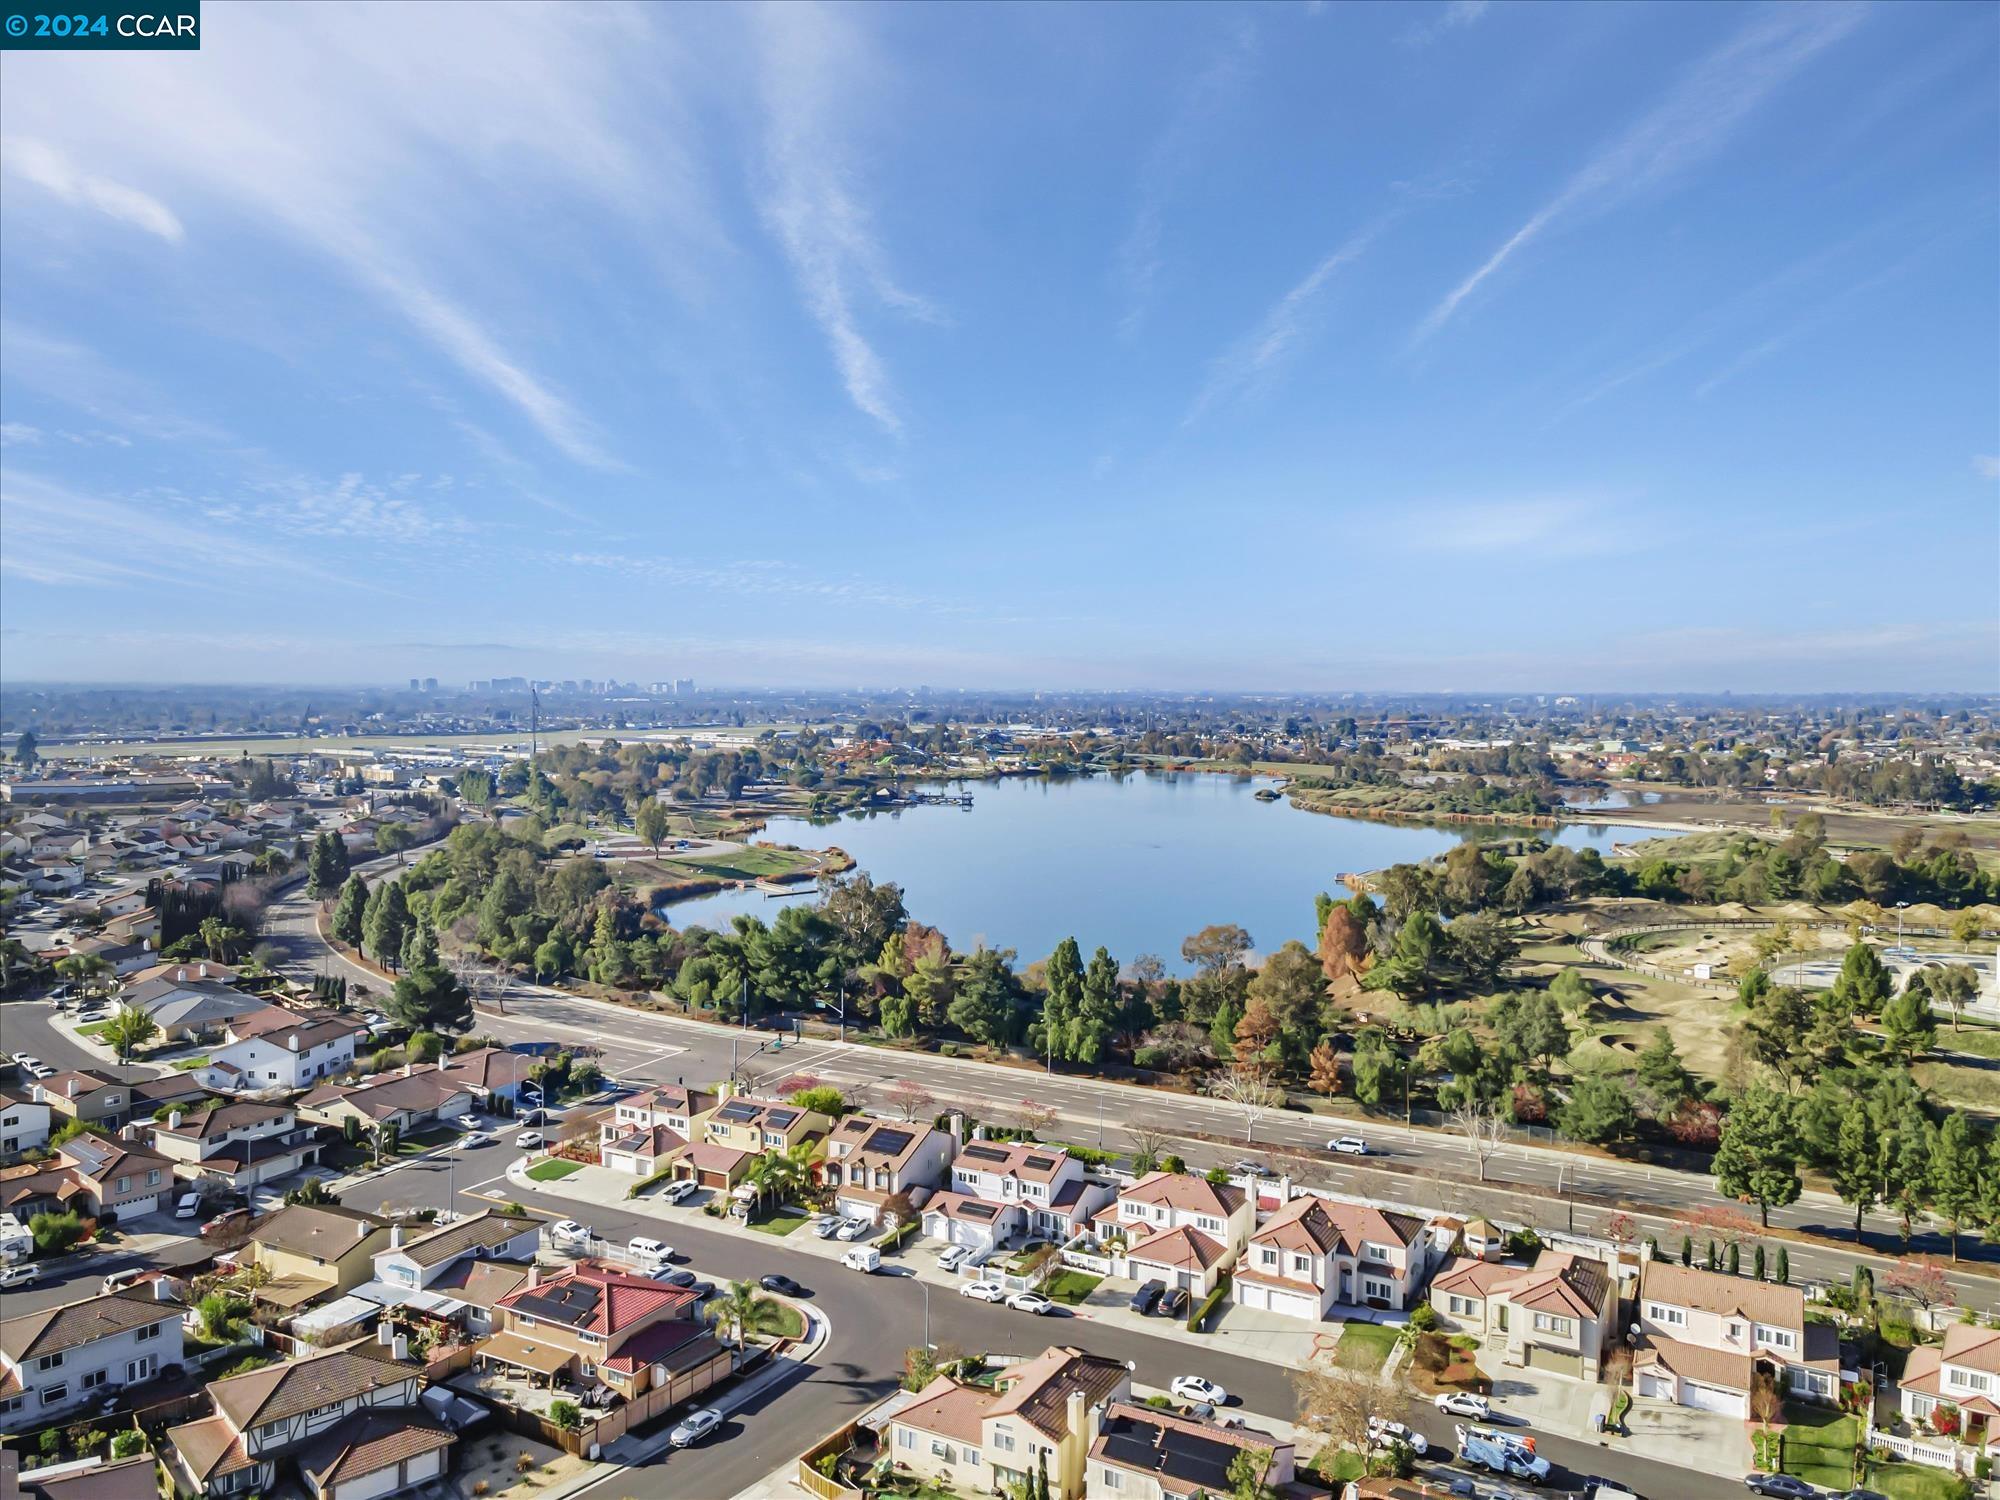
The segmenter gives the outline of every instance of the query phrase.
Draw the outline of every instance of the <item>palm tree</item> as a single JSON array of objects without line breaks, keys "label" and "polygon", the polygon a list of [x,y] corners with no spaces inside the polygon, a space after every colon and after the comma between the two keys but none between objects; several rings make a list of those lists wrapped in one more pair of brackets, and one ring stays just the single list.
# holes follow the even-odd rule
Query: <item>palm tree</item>
[{"label": "palm tree", "polygon": [[728,1328],[739,1348],[746,1346],[748,1333],[778,1307],[775,1301],[762,1293],[755,1283],[744,1281],[730,1282],[727,1292],[711,1302],[707,1316],[719,1329]]},{"label": "palm tree", "polygon": [[102,1036],[115,1050],[121,1064],[129,1063],[132,1054],[159,1032],[159,1027],[151,1016],[136,1006],[127,1005],[121,1007],[105,1026]]}]

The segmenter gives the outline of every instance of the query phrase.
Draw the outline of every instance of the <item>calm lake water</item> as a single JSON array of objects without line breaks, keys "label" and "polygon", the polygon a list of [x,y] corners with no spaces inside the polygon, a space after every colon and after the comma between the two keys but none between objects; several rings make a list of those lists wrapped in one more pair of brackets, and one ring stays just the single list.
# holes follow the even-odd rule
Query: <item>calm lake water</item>
[{"label": "calm lake water", "polygon": [[[1016,948],[1023,964],[1046,956],[1063,937],[1074,935],[1087,954],[1102,943],[1121,963],[1150,952],[1181,973],[1181,940],[1208,924],[1234,922],[1246,928],[1261,953],[1292,939],[1313,941],[1315,892],[1344,890],[1337,876],[1423,859],[1460,842],[1457,831],[1380,823],[1309,813],[1252,795],[1269,781],[1204,773],[1137,773],[1121,777],[1021,778],[966,783],[974,808],[926,807],[847,816],[829,824],[775,818],[761,840],[811,848],[842,847],[873,879],[901,883],[911,916],[942,929],[954,945]],[[663,913],[676,926],[724,927],[740,911],[771,921],[787,901],[752,890],[732,890],[673,904]],[[1543,833],[1564,844],[1596,847],[1608,855],[1613,842],[1655,836],[1657,831],[1632,826],[1576,825]]]}]

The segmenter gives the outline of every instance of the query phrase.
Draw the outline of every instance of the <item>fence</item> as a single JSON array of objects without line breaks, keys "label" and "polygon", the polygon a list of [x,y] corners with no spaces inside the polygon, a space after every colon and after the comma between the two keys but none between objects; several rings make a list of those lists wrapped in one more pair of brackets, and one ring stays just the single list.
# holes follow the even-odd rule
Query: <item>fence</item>
[{"label": "fence", "polygon": [[828,1454],[840,1455],[849,1449],[860,1426],[858,1421],[848,1423],[822,1439],[807,1450],[797,1459],[795,1479],[800,1487],[818,1500],[862,1500],[863,1492],[849,1487],[820,1473],[814,1465]]},{"label": "fence", "polygon": [[1886,1432],[1871,1430],[1867,1439],[1871,1447],[1888,1451],[1903,1459],[1967,1475],[1972,1474],[1976,1460],[1975,1451],[1945,1440],[1931,1440],[1906,1437]]}]

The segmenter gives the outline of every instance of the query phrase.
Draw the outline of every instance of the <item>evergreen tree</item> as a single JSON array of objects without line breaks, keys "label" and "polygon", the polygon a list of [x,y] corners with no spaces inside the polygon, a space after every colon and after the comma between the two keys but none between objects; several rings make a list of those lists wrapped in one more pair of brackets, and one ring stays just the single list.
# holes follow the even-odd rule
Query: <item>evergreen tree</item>
[{"label": "evergreen tree", "polygon": [[370,898],[369,888],[364,877],[357,873],[349,876],[342,887],[332,918],[333,936],[350,947],[359,948],[364,940],[364,918],[366,906]]},{"label": "evergreen tree", "polygon": [[[1930,1198],[1933,1209],[1948,1229],[1952,1260],[1957,1260],[1957,1244],[1961,1228],[1977,1216],[1985,1185],[1982,1179],[1987,1168],[1976,1131],[1968,1115],[1956,1110],[1947,1116],[1939,1132],[1930,1162]],[[2000,1171],[2000,1161],[1991,1168]]]},{"label": "evergreen tree", "polygon": [[1782,1244],[1777,1248],[1775,1260],[1774,1279],[1780,1285],[1789,1284],[1790,1270],[1788,1248]]},{"label": "evergreen tree", "polygon": [[435,931],[427,920],[411,922],[401,949],[400,962],[405,969],[414,970],[439,965],[439,949]]},{"label": "evergreen tree", "polygon": [[376,888],[369,899],[364,921],[364,932],[368,954],[379,962],[392,967],[398,964],[411,921],[406,895],[399,881],[389,881]]},{"label": "evergreen tree", "polygon": [[333,831],[323,831],[313,841],[308,858],[307,894],[315,900],[329,899],[339,892],[349,873],[349,864],[344,840]]},{"label": "evergreen tree", "polygon": [[1046,989],[1042,1012],[1042,1051],[1051,1059],[1070,1061],[1071,1030],[1082,999],[1083,971],[1079,946],[1073,935],[1060,941],[1046,964],[1045,977]]},{"label": "evergreen tree", "polygon": [[1680,1249],[1680,1263],[1685,1267],[1691,1267],[1693,1263],[1694,1251],[1692,1236],[1684,1234]]},{"label": "evergreen tree", "polygon": [[1121,1009],[1118,982],[1118,963],[1101,945],[1093,955],[1083,977],[1078,1008],[1071,1024],[1068,1054],[1071,1061],[1094,1066],[1102,1059],[1118,1024]]},{"label": "evergreen tree", "polygon": [[1857,940],[1847,951],[1831,993],[1832,1001],[1848,1016],[1878,1013],[1891,994],[1893,987],[1891,977],[1873,947]]},{"label": "evergreen tree", "polygon": [[1750,1089],[1724,1119],[1712,1168],[1718,1189],[1728,1197],[1758,1203],[1762,1225],[1769,1226],[1769,1208],[1796,1202],[1803,1187],[1798,1171],[1799,1143],[1789,1099],[1761,1085]]}]

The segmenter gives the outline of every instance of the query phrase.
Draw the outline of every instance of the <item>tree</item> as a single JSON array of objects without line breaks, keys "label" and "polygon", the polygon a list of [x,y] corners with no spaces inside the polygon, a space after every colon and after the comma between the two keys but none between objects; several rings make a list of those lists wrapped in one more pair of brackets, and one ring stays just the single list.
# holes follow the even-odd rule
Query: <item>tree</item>
[{"label": "tree", "polygon": [[1253,997],[1233,1029],[1233,1052],[1238,1067],[1264,1073],[1268,1070],[1267,1052],[1277,1040],[1279,1029],[1278,1024],[1269,1007],[1262,999]]},{"label": "tree", "polygon": [[1569,1097],[1558,1111],[1558,1127],[1570,1138],[1594,1144],[1603,1144],[1625,1139],[1636,1130],[1638,1121],[1629,1090],[1622,1081],[1605,1074],[1589,1074],[1574,1080]]},{"label": "tree", "polygon": [[965,1034],[988,1047],[1000,1047],[1014,1039],[1017,1010],[1018,983],[1010,965],[1011,951],[983,949],[967,958],[957,994],[948,1007],[947,1020]]},{"label": "tree", "polygon": [[883,1090],[883,1100],[904,1122],[914,1122],[920,1118],[929,1118],[937,1112],[938,1102],[935,1096],[914,1080],[896,1080]]},{"label": "tree", "polygon": [[402,948],[411,921],[406,894],[400,881],[389,881],[377,887],[368,899],[364,922],[364,934],[368,955],[392,969],[400,962]]},{"label": "tree", "polygon": [[1341,1068],[1339,1055],[1329,1041],[1323,1040],[1310,1053],[1308,1086],[1312,1091],[1330,1097],[1339,1092],[1341,1085]]},{"label": "tree", "polygon": [[550,1402],[549,1409],[549,1419],[563,1431],[575,1431],[581,1428],[582,1414],[578,1404],[570,1400],[558,1398]]},{"label": "tree", "polygon": [[1554,1059],[1567,1056],[1571,1046],[1571,1034],[1557,1003],[1547,992],[1530,991],[1505,994],[1491,1009],[1490,1020],[1496,1038],[1523,1056],[1537,1061],[1541,1072],[1546,1075]]},{"label": "tree", "polygon": [[1104,946],[1098,946],[1085,971],[1075,1014],[1071,1020],[1067,1051],[1069,1060],[1093,1067],[1102,1060],[1118,1028],[1121,1011],[1117,963]]},{"label": "tree", "polygon": [[709,1320],[720,1329],[727,1329],[738,1347],[746,1347],[749,1333],[776,1310],[777,1304],[751,1281],[732,1281],[724,1295],[712,1300],[708,1312]]},{"label": "tree", "polygon": [[1052,1104],[1029,1097],[1023,1097],[1015,1107],[1014,1115],[1020,1129],[1028,1138],[1040,1138],[1059,1120],[1059,1110]]},{"label": "tree", "polygon": [[1231,1460],[1226,1472],[1229,1500],[1272,1500],[1276,1493],[1266,1481],[1273,1455],[1271,1450],[1260,1448],[1244,1448],[1239,1450]]},{"label": "tree", "polygon": [[1878,1200],[1880,1180],[1877,1165],[1875,1134],[1864,1101],[1852,1097],[1838,1121],[1834,1159],[1825,1165],[1839,1198],[1855,1208],[1854,1235],[1857,1245],[1861,1240],[1864,1215]]},{"label": "tree", "polygon": [[121,1006],[106,1025],[101,1035],[106,1042],[113,1047],[121,1063],[129,1062],[133,1054],[160,1031],[152,1016],[136,1005]]},{"label": "tree", "polygon": [[1405,1066],[1402,1056],[1395,1051],[1381,1031],[1371,1028],[1362,1032],[1358,1039],[1351,1066],[1355,1099],[1370,1108],[1378,1107],[1398,1094],[1403,1087]]},{"label": "tree", "polygon": [[365,877],[356,873],[348,876],[340,891],[331,922],[334,938],[350,947],[360,949],[364,938],[364,913],[371,894]]},{"label": "tree", "polygon": [[1132,1169],[1136,1176],[1143,1176],[1157,1169],[1162,1161],[1169,1138],[1164,1132],[1145,1126],[1134,1126],[1127,1133],[1132,1145]]},{"label": "tree", "polygon": [[1466,1138],[1474,1157],[1480,1182],[1486,1181],[1487,1164],[1506,1140],[1508,1122],[1504,1108],[1496,1101],[1483,1101],[1475,1097],[1467,1097],[1449,1111],[1452,1123]]},{"label": "tree", "polygon": [[1790,1099],[1768,1088],[1752,1087],[1725,1118],[1712,1169],[1719,1190],[1733,1198],[1759,1204],[1761,1225],[1768,1228],[1770,1208],[1796,1202],[1803,1188],[1798,1170],[1799,1144]]},{"label": "tree", "polygon": [[1045,965],[1045,990],[1040,1027],[1041,1034],[1040,1049],[1047,1058],[1068,1061],[1071,1027],[1081,1001],[1083,970],[1079,947],[1074,937],[1065,937],[1056,947]]},{"label": "tree", "polygon": [[1937,1024],[1931,1005],[1930,985],[1927,979],[1924,983],[1913,982],[1898,996],[1881,1007],[1880,1020],[1886,1042],[1891,1052],[1909,1062],[1930,1049],[1936,1040]]},{"label": "tree", "polygon": [[1333,1447],[1365,1452],[1370,1448],[1370,1422],[1377,1417],[1400,1419],[1408,1395],[1401,1381],[1376,1370],[1310,1366],[1292,1373],[1299,1425],[1324,1436]]},{"label": "tree", "polygon": [[1268,1081],[1259,1071],[1239,1066],[1219,1076],[1211,1086],[1211,1095],[1240,1109],[1245,1122],[1245,1142],[1254,1140],[1254,1129],[1265,1114],[1283,1105],[1286,1097],[1284,1090]]},{"label": "tree", "polygon": [[1657,1027],[1636,1060],[1636,1076],[1639,1083],[1653,1094],[1656,1100],[1670,1106],[1690,1096],[1695,1090],[1694,1079],[1679,1055],[1670,1032],[1664,1027]]},{"label": "tree", "polygon": [[1372,991],[1390,991],[1407,999],[1429,1000],[1450,951],[1450,941],[1442,925],[1431,911],[1416,911],[1409,916],[1398,931],[1389,954],[1372,968],[1362,983],[1364,989]]},{"label": "tree", "polygon": [[666,805],[655,798],[649,797],[640,803],[634,816],[635,829],[639,838],[650,846],[656,858],[670,827],[670,815]]},{"label": "tree", "polygon": [[307,894],[315,900],[329,899],[339,892],[349,873],[349,862],[344,839],[330,830],[321,832],[314,840],[308,859]]},{"label": "tree", "polygon": [[39,753],[37,737],[32,730],[24,730],[17,738],[13,754],[16,762],[25,770],[32,771],[38,766],[42,758]]},{"label": "tree", "polygon": [[1499,982],[1518,955],[1520,946],[1511,923],[1495,912],[1480,910],[1458,918],[1451,924],[1449,931],[1451,954],[1470,984],[1483,989],[1490,988]]},{"label": "tree", "polygon": [[1322,921],[1319,932],[1318,956],[1325,979],[1330,983],[1358,982],[1368,964],[1368,947],[1365,923],[1359,920],[1347,904],[1334,903]]},{"label": "tree", "polygon": [[42,1212],[30,1216],[29,1228],[38,1254],[45,1256],[58,1254],[68,1249],[82,1237],[83,1227],[78,1214],[72,1210],[59,1213]]},{"label": "tree", "polygon": [[225,963],[233,962],[250,935],[242,928],[228,922],[217,916],[203,918],[199,925],[197,935],[208,957],[213,960]]},{"label": "tree", "polygon": [[1884,1293],[1913,1303],[1926,1312],[1935,1307],[1949,1305],[1955,1300],[1955,1293],[1945,1270],[1936,1260],[1918,1257],[1903,1257],[1881,1279],[1880,1288]]},{"label": "tree", "polygon": [[1864,942],[1854,942],[1844,956],[1841,970],[1832,988],[1832,999],[1849,1016],[1878,1013],[1893,991],[1893,981],[1873,947]]},{"label": "tree", "polygon": [[409,1029],[462,1033],[468,1031],[474,1023],[470,994],[450,971],[438,965],[428,965],[405,973],[398,977],[385,1006],[386,1014]]},{"label": "tree", "polygon": [[2000,1171],[2000,1160],[1990,1165],[1982,1161],[1980,1140],[1970,1118],[1961,1111],[1953,1111],[1942,1123],[1931,1159],[1930,1201],[1935,1212],[1948,1228],[1952,1260],[1956,1262],[1958,1238],[1962,1228],[1979,1213],[1987,1171]]},{"label": "tree", "polygon": [[[1926,968],[1916,978],[1922,980],[1931,1002],[1945,1006],[1949,1010],[1954,1033],[1960,1030],[1961,1013],[1978,991],[1978,973],[1968,964],[1952,964],[1937,968]],[[1914,979],[1910,988],[1917,987]],[[1961,916],[1974,915],[1963,912]]]}]

